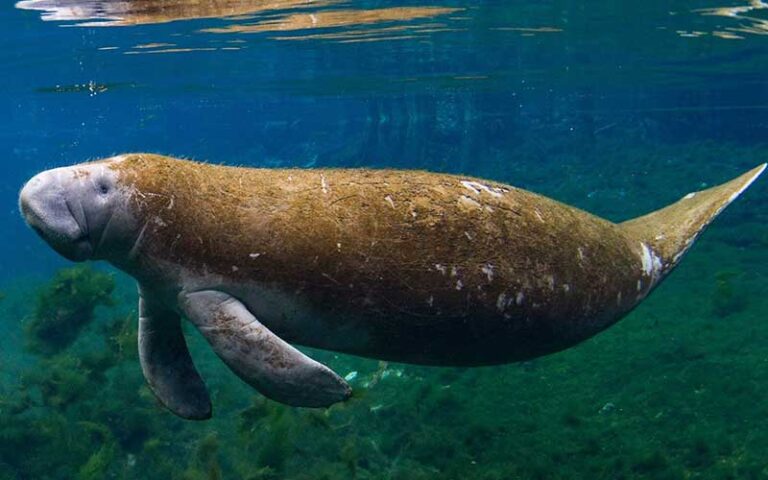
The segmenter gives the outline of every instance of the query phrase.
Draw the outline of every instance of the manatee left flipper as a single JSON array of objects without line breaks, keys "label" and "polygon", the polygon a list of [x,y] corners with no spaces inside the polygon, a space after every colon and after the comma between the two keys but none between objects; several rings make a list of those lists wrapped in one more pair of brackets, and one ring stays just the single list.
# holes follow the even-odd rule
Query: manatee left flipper
[{"label": "manatee left flipper", "polygon": [[164,406],[180,417],[188,419],[203,420],[211,417],[211,402],[204,383],[195,368],[188,350],[183,334],[179,315],[163,306],[160,302],[154,301],[151,294],[140,288],[139,309],[139,355],[142,371],[152,391]]},{"label": "manatee left flipper", "polygon": [[268,398],[293,406],[310,407],[326,407],[349,398],[352,390],[345,381],[327,367],[311,359],[278,337],[258,321],[240,301],[228,294],[219,291],[207,290],[179,294],[179,304],[182,311],[190,321],[194,323],[211,345],[218,356],[242,379]]}]

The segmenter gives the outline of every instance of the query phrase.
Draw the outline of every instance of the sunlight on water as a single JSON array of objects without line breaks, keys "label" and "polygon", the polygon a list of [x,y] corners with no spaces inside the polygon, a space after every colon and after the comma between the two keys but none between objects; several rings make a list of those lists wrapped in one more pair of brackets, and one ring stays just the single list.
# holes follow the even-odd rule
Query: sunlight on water
[{"label": "sunlight on water", "polygon": [[154,50],[132,51],[123,52],[126,54],[136,55],[141,54],[158,54],[199,52],[208,52],[220,50],[240,50],[236,47],[222,48],[218,49],[213,47],[203,47],[193,48],[187,47],[185,48],[163,48]]},{"label": "sunlight on water", "polygon": [[745,38],[737,33],[768,36],[768,19],[760,18],[756,16],[768,9],[768,4],[760,0],[750,0],[748,5],[724,7],[718,7],[695,10],[700,14],[708,16],[726,17],[738,21],[738,26],[725,28],[725,31],[716,30],[712,32],[713,36],[726,39],[741,39]]},{"label": "sunlight on water", "polygon": [[[346,28],[396,22],[405,22],[451,14],[461,10],[454,8],[432,7],[395,7],[391,8],[366,10],[345,10],[323,11],[289,15],[251,24],[232,25],[222,28],[212,28],[201,30],[208,33],[247,33],[270,32],[288,32],[319,29],[336,28]],[[409,30],[419,33],[430,33],[447,29],[442,25],[436,25],[427,30],[424,25],[412,25],[383,29],[345,32],[340,34],[324,35],[315,35],[310,38],[334,39],[347,40],[359,35],[365,35],[369,40],[374,35],[388,35],[396,29],[403,31]],[[307,37],[288,37],[282,36],[277,39],[301,39]],[[357,37],[358,42],[364,38]],[[385,38],[399,38],[390,36]]]},{"label": "sunlight on water", "polygon": [[[459,12],[464,9],[435,6],[414,6],[371,9],[355,8],[322,10],[345,3],[340,0],[271,0],[227,0],[223,2],[196,2],[145,0],[132,2],[118,1],[86,1],[75,3],[58,0],[24,0],[15,4],[18,9],[42,11],[41,18],[45,21],[76,22],[68,25],[82,27],[102,27],[129,26],[164,23],[182,20],[222,18],[232,21],[252,20],[248,22],[201,29],[198,33],[238,33],[300,32],[323,29],[344,29],[330,33],[278,36],[276,40],[329,40],[344,43],[425,38],[431,33],[460,30],[443,24],[409,23],[418,20],[426,21]],[[238,50],[234,47],[181,47],[163,42],[155,42],[137,46],[126,54],[182,53],[199,51]],[[290,10],[307,10],[300,13],[289,13]],[[385,27],[374,27],[380,24],[390,24]],[[358,28],[371,26],[363,31]]]},{"label": "sunlight on water", "polygon": [[42,11],[41,18],[45,21],[56,21],[79,22],[75,26],[124,26],[163,23],[181,20],[230,17],[259,14],[275,10],[283,10],[310,7],[316,8],[341,3],[337,0],[228,0],[212,2],[204,0],[189,1],[179,0],[170,1],[154,0],[122,1],[109,0],[105,1],[91,0],[73,2],[64,0],[22,0],[15,5],[20,9]]},{"label": "sunlight on water", "polygon": [[408,39],[421,38],[426,38],[423,34],[450,31],[456,31],[456,29],[450,29],[441,24],[432,24],[427,28],[422,25],[407,25],[391,27],[377,28],[370,28],[363,30],[351,30],[334,33],[326,33],[288,36],[276,36],[271,38],[278,40],[295,40],[299,41],[314,40],[323,40],[336,41],[340,43],[349,43]]}]

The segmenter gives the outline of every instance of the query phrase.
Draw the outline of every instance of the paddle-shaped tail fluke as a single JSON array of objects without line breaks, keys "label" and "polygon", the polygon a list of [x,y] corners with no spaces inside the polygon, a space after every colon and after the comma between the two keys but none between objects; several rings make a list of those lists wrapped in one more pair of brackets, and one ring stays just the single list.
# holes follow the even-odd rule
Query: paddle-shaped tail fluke
[{"label": "paddle-shaped tail fluke", "polygon": [[642,243],[644,248],[661,258],[662,273],[668,273],[679,261],[700,234],[720,212],[745,191],[765,170],[767,164],[763,164],[734,179],[718,186],[701,191],[690,193],[677,202],[651,213],[619,224],[631,238],[636,239]]}]

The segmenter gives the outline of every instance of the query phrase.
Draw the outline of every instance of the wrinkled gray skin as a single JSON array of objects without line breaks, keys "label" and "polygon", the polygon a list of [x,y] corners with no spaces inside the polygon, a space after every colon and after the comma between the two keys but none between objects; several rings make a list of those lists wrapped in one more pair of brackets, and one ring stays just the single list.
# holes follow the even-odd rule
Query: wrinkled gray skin
[{"label": "wrinkled gray skin", "polygon": [[[143,228],[130,212],[129,192],[117,184],[116,173],[103,162],[45,171],[32,178],[20,192],[20,209],[27,223],[62,256],[73,261],[106,260],[135,277],[139,283],[139,352],[143,373],[155,395],[171,411],[186,419],[205,419],[211,417],[211,404],[206,388],[191,360],[181,328],[180,317],[186,317],[198,328],[220,358],[240,377],[267,397],[293,406],[322,407],[350,398],[351,390],[345,381],[325,366],[309,358],[274,334],[251,314],[248,308],[227,292],[219,277],[189,277],[188,272],[179,271],[163,272],[163,277],[180,279],[179,286],[156,282],[157,272],[146,272],[135,258]],[[160,269],[175,269],[174,265],[156,265]]]}]

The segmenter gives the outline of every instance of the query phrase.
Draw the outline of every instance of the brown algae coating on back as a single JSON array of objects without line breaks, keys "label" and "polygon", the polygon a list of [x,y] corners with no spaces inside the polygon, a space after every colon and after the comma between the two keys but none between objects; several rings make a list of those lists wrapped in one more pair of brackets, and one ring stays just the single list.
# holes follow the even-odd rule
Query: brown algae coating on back
[{"label": "brown algae coating on back", "polygon": [[310,305],[312,311],[341,330],[362,324],[369,338],[348,352],[421,363],[460,364],[488,364],[528,358],[569,347],[607,327],[636,303],[643,270],[637,248],[614,224],[550,199],[506,185],[467,177],[415,171],[352,169],[256,169],[219,166],[137,153],[111,165],[119,172],[121,182],[132,189],[137,215],[146,225],[140,256],[174,262],[199,273],[215,273],[240,281],[254,282],[280,291]]}]

